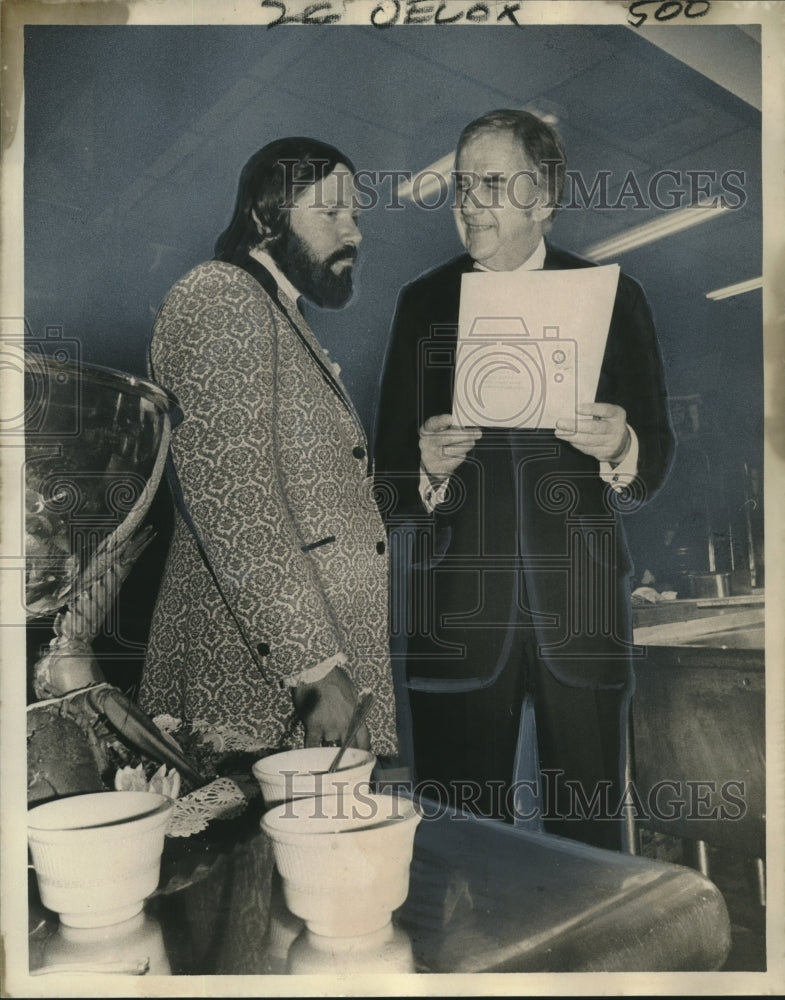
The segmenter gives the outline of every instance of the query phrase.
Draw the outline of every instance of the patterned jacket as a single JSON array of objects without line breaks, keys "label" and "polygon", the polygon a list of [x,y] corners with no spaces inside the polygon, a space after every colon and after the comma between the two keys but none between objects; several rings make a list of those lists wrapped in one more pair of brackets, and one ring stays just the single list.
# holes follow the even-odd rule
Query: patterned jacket
[{"label": "patterned jacket", "polygon": [[[172,438],[171,454],[175,494],[179,496],[174,535],[154,615],[139,700],[148,711],[232,726],[271,747],[279,744],[292,720],[292,701],[287,678],[343,652],[357,691],[373,690],[377,696],[368,724],[375,753],[395,752],[395,725],[388,639],[386,534],[373,494],[366,436],[345,390],[303,317],[260,265],[249,261],[247,268],[214,261],[197,266],[173,286],[156,319],[151,348],[152,377],[175,394],[185,415]],[[302,728],[298,725],[287,743],[302,743]]]}]

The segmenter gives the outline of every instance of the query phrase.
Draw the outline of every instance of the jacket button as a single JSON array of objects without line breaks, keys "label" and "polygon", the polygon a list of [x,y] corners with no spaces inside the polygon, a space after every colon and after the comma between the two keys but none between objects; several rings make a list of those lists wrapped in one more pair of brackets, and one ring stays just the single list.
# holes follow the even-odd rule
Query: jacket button
[{"label": "jacket button", "polygon": [[257,652],[260,656],[268,656],[270,653],[270,648],[269,644],[265,642],[261,642],[256,646]]},{"label": "jacket button", "polygon": [[380,541],[376,543],[376,550],[379,555],[384,554],[386,547],[384,541]]},{"label": "jacket button", "polygon": [[353,448],[352,454],[356,459],[361,460],[366,457],[366,451],[362,446],[358,445]]}]

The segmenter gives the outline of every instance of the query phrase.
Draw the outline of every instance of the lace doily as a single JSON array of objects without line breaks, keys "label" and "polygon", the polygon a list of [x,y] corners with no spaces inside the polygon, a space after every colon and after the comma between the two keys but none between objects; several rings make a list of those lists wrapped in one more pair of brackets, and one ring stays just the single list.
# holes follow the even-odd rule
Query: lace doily
[{"label": "lace doily", "polygon": [[[175,799],[175,807],[166,834],[171,837],[189,837],[204,830],[214,819],[232,819],[242,813],[250,800],[261,792],[253,776],[240,774],[215,778],[203,786],[180,797],[180,776],[176,769],[162,766],[150,777],[142,764],[132,768],[128,766],[118,769],[115,776],[115,788],[159,791]],[[219,759],[235,753],[261,753],[270,750],[254,735],[240,732],[225,725],[209,723],[203,720],[183,720],[167,714],[160,714],[152,720],[163,735],[187,753],[197,751],[203,763],[207,764],[204,774],[216,773],[213,767]]]},{"label": "lace doily", "polygon": [[175,807],[167,831],[167,837],[188,837],[205,829],[212,820],[219,819],[231,819],[241,814],[247,806],[248,798],[234,778],[224,777],[215,780],[175,801]]}]

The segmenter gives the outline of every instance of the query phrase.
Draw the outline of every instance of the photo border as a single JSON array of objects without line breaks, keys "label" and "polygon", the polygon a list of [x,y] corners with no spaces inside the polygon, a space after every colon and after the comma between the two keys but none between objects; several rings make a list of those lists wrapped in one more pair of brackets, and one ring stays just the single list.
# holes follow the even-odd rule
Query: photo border
[{"label": "photo border", "polygon": [[[783,722],[783,679],[785,675],[785,645],[781,610],[785,591],[785,528],[778,512],[785,489],[785,310],[782,165],[785,161],[785,10],[782,5],[753,0],[714,0],[709,14],[691,25],[698,32],[704,24],[761,24],[763,77],[764,413],[766,544],[766,675],[768,864],[767,973],[651,973],[420,975],[401,977],[354,976],[326,977],[219,976],[213,977],[143,977],[129,984],[120,977],[31,977],[27,970],[27,878],[24,751],[25,663],[24,621],[19,620],[21,558],[14,538],[23,517],[20,473],[23,439],[11,434],[0,447],[2,494],[2,636],[0,767],[2,919],[2,995],[12,997],[81,996],[253,996],[270,996],[523,995],[733,995],[782,992],[785,988],[785,922],[781,903],[785,898],[785,864],[782,833],[785,780],[785,744]],[[129,24],[266,24],[272,15],[256,0],[129,0],[98,0],[80,4],[25,0],[5,0],[2,5],[2,110],[3,146],[1,203],[0,314],[6,330],[15,331],[24,318],[23,223],[24,112],[22,31],[27,24],[116,24],[121,7]],[[520,13],[523,24],[628,25],[630,3],[589,0],[524,1]],[[20,372],[0,369],[0,393],[4,418],[23,412]],[[356,0],[346,5],[342,24],[365,24],[375,1]]]}]

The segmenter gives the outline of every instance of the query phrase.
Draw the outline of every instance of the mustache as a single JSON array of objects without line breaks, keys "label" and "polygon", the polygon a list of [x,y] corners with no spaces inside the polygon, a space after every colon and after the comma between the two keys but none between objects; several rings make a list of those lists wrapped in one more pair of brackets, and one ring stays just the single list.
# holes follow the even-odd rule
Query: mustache
[{"label": "mustache", "polygon": [[333,264],[339,261],[345,260],[356,261],[358,254],[357,248],[352,245],[347,245],[347,246],[335,252],[328,257],[325,262],[325,266],[329,267]]}]

